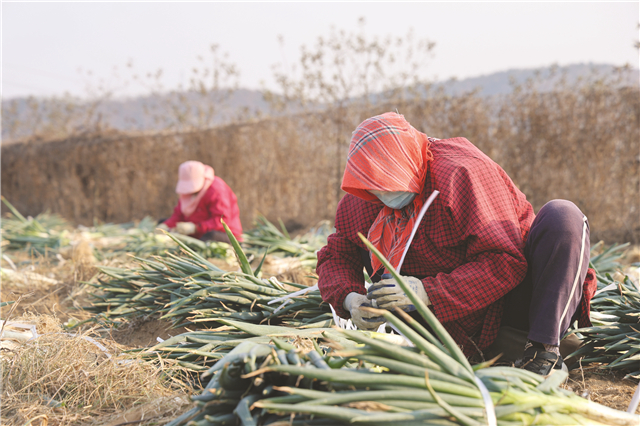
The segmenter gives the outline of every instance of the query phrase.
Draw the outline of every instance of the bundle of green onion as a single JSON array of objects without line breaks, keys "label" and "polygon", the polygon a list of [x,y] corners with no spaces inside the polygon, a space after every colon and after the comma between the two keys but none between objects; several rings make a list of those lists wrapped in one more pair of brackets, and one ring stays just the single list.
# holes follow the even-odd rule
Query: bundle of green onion
[{"label": "bundle of green onion", "polygon": [[[18,250],[29,249],[42,254],[46,251],[56,251],[62,247],[69,246],[74,238],[81,234],[81,238],[88,240],[98,248],[93,252],[98,261],[109,258],[130,254],[140,257],[162,254],[166,252],[177,253],[180,248],[172,239],[165,235],[158,235],[154,233],[156,221],[149,217],[145,217],[139,223],[107,224],[97,224],[92,227],[79,226],[75,231],[63,218],[54,214],[42,213],[35,217],[26,218],[10,203],[2,196],[2,200],[12,213],[2,220],[2,231],[3,247],[10,250]],[[205,242],[185,235],[173,234],[174,238],[179,240],[196,252],[207,258],[227,258],[234,255],[229,244],[217,242]]]},{"label": "bundle of green onion", "polygon": [[[166,235],[159,235],[151,232],[140,231],[138,232],[131,232],[126,235],[125,246],[115,252],[115,254],[129,253],[137,257],[147,257],[155,255],[162,255],[168,252],[176,254],[180,252],[180,248],[171,238]],[[233,256],[233,250],[229,244],[222,242],[209,241],[205,242],[195,238],[186,235],[176,234],[171,234],[175,239],[180,241],[193,250],[205,258],[214,258],[227,259]]]},{"label": "bundle of green onion", "polygon": [[148,216],[137,223],[108,224],[99,224],[89,228],[79,227],[82,232],[100,248],[95,253],[98,260],[116,257],[129,254],[139,257],[148,257],[154,255],[161,255],[167,252],[176,254],[180,251],[180,247],[175,243],[174,239],[179,240],[190,248],[206,258],[226,258],[234,254],[229,244],[218,242],[205,242],[189,236],[178,234],[173,234],[174,240],[167,235],[154,233],[158,222]]},{"label": "bundle of green onion", "polygon": [[[154,233],[157,224],[155,220],[145,216],[139,223],[109,224],[103,224],[85,229],[89,236],[94,240],[104,239],[109,240],[96,255],[99,260],[119,256],[126,253],[139,257],[147,257],[155,255],[162,255],[167,252],[175,254],[181,250],[174,240],[178,240],[205,258],[215,258],[228,259],[234,256],[233,250],[229,244],[223,242],[209,241],[204,241],[185,235],[175,233],[171,234],[173,239],[166,235]],[[317,262],[315,252],[326,243],[329,227],[325,224],[318,227],[301,236],[291,238],[282,223],[282,230],[278,229],[264,217],[260,216],[255,223],[256,228],[243,233],[244,241],[243,246],[247,255],[257,257],[262,256],[265,252],[277,258],[285,258],[289,260],[295,260],[295,266],[314,268]],[[289,270],[290,265],[286,265]]]},{"label": "bundle of green onion", "polygon": [[[274,337],[285,340],[298,341],[303,338],[316,343],[324,337],[323,333],[328,333],[335,339],[340,340],[334,329],[309,327],[298,328],[268,325],[263,325],[225,319],[218,319],[219,324],[225,324],[220,328],[200,330],[184,333],[163,341],[151,348],[133,350],[129,352],[139,352],[145,358],[153,360],[159,355],[163,358],[175,359],[182,366],[193,371],[201,371],[206,370],[213,364],[240,345],[269,344]],[[371,336],[380,333],[366,333]]]},{"label": "bundle of green onion", "polygon": [[244,245],[248,254],[257,256],[265,252],[274,256],[282,258],[295,257],[301,267],[315,268],[317,261],[316,252],[326,244],[328,235],[333,231],[326,221],[302,235],[291,238],[283,223],[280,222],[281,229],[279,229],[263,216],[258,216],[255,223],[254,229],[248,231],[243,235]]},{"label": "bundle of green onion", "polygon": [[244,342],[229,352],[204,373],[203,378],[212,376],[203,393],[193,398],[196,406],[167,425],[173,426],[184,425],[200,426],[240,424],[245,425],[324,425],[347,424],[378,425],[400,424],[404,425],[557,424],[585,424],[638,425],[639,416],[617,411],[583,399],[558,387],[568,376],[559,370],[547,378],[522,370],[508,367],[471,366],[451,337],[428,309],[412,292],[395,271],[363,237],[366,244],[381,260],[407,294],[433,332],[428,331],[405,313],[404,322],[387,311],[376,311],[400,331],[414,347],[403,347],[385,342],[358,331],[323,331],[323,336],[335,350],[327,355],[318,347],[303,351],[278,337],[271,337],[272,343]]},{"label": "bundle of green onion", "polygon": [[597,271],[598,274],[612,273],[621,267],[619,260],[624,257],[629,246],[629,243],[621,244],[614,244],[607,248],[603,248],[605,243],[599,242],[592,247],[591,250],[590,266]]},{"label": "bundle of green onion", "polygon": [[604,363],[600,368],[613,370],[617,369],[629,371],[626,377],[640,378],[640,291],[627,276],[621,283],[614,280],[607,274],[603,276],[598,275],[599,289],[591,302],[591,317],[592,327],[578,329],[574,331],[583,339],[584,344],[570,356],[585,356],[581,360],[582,365],[592,362]]},{"label": "bundle of green onion", "polygon": [[169,253],[149,259],[136,258],[141,268],[133,270],[107,267],[99,268],[109,279],[99,278],[96,284],[92,284],[100,290],[92,295],[96,300],[87,310],[101,314],[99,319],[110,321],[158,314],[163,319],[171,320],[176,327],[197,323],[201,326],[214,326],[219,324],[221,319],[234,319],[256,323],[285,324],[294,327],[329,326],[332,320],[330,309],[323,301],[317,289],[290,298],[291,293],[309,288],[295,283],[282,283],[274,278],[268,279],[259,278],[262,262],[254,272],[246,256],[232,234],[228,232],[232,239],[232,245],[238,257],[242,272],[227,272],[218,268],[174,236],[170,236],[182,249],[183,257]]},{"label": "bundle of green onion", "polygon": [[29,249],[41,254],[49,250],[55,250],[64,245],[69,244],[68,225],[61,217],[47,213],[42,213],[34,218],[30,217],[26,218],[7,200],[3,197],[1,197],[3,203],[8,207],[13,215],[2,219],[2,239],[7,242],[3,247],[10,250],[16,250]]},{"label": "bundle of green onion", "polygon": [[[172,234],[173,239],[165,235],[153,234],[157,224],[155,220],[146,217],[137,224],[130,223],[115,225],[111,224],[101,225],[91,228],[94,235],[102,234],[107,237],[115,238],[120,237],[123,243],[116,247],[107,248],[102,257],[109,257],[127,252],[139,257],[147,257],[153,255],[161,255],[168,251],[175,254],[179,252],[179,246],[174,243],[174,239],[179,240],[191,249],[206,258],[220,258],[225,259],[233,256],[233,251],[230,245],[224,242],[204,241],[188,236],[175,233]],[[326,222],[303,235],[291,238],[283,223],[281,231],[263,216],[259,216],[255,223],[255,228],[247,231],[243,236],[244,240],[243,245],[246,255],[257,257],[262,256],[265,252],[278,258],[296,259],[298,266],[314,268],[317,262],[316,251],[326,244],[327,236],[330,230]]]}]

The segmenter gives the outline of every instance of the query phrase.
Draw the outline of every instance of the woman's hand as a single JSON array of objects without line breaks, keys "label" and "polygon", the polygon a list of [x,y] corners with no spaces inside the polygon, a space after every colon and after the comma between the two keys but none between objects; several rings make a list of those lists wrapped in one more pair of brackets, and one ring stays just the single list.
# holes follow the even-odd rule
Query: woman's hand
[{"label": "woman's hand", "polygon": [[366,311],[360,308],[367,307],[372,307],[371,303],[367,298],[367,296],[353,292],[348,294],[343,303],[343,307],[350,312],[352,322],[359,330],[376,330],[379,326],[385,322],[385,318]]},{"label": "woman's hand", "polygon": [[[369,288],[367,298],[376,302],[376,306],[381,309],[386,309],[392,311],[396,307],[398,307],[406,312],[410,312],[416,309],[411,301],[397,283],[394,278],[388,278],[380,281],[374,284]],[[411,289],[426,305],[430,305],[430,302],[422,282],[418,278],[409,276],[402,276],[403,280]]]},{"label": "woman's hand", "polygon": [[175,228],[175,232],[185,235],[191,235],[195,233],[196,231],[196,226],[194,223],[190,222],[178,222]]}]

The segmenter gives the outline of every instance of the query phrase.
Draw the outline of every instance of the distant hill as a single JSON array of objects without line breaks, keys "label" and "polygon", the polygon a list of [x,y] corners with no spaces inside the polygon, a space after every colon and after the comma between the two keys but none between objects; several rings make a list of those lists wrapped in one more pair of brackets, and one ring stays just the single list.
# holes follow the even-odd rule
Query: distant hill
[{"label": "distant hill", "polygon": [[[230,94],[226,93],[211,94],[211,99],[204,99],[201,95],[192,92],[180,93],[157,94],[132,98],[110,99],[94,104],[78,104],[77,100],[36,99],[38,106],[38,118],[46,121],[48,116],[61,121],[72,111],[78,116],[94,107],[93,118],[98,117],[102,126],[122,131],[154,131],[168,128],[170,120],[177,121],[181,114],[193,117],[199,114],[206,114],[211,104],[216,108],[211,113],[213,118],[207,122],[214,125],[248,117],[255,117],[272,113],[261,92],[256,90],[238,89]],[[448,94],[457,95],[478,89],[481,96],[490,96],[506,94],[512,91],[512,82],[521,83],[539,74],[542,78],[543,83],[539,90],[550,90],[561,75],[565,76],[568,82],[574,82],[579,78],[587,78],[595,73],[599,75],[608,75],[615,69],[611,64],[588,64],[575,64],[562,67],[548,67],[533,69],[513,69],[475,77],[436,83],[442,86]],[[17,120],[22,126],[20,132],[14,132],[18,137],[29,136],[30,124],[34,119],[33,98],[2,99],[2,134],[3,140],[10,135],[12,120]],[[630,69],[625,72],[623,77],[624,85],[638,86],[640,75],[638,69]],[[74,118],[73,126],[82,129],[82,118]],[[74,110],[69,108],[75,102]]]},{"label": "distant hill", "polygon": [[[461,80],[445,82],[444,85],[449,93],[458,94],[479,88],[479,95],[488,96],[506,94],[512,91],[512,83],[521,84],[539,74],[544,84],[538,89],[545,91],[550,89],[563,75],[570,84],[581,78],[610,75],[616,67],[606,64],[589,64],[576,64],[560,67],[549,67],[530,69],[513,69]],[[631,69],[623,73],[624,85],[633,86],[638,86],[640,77],[639,69]]]}]

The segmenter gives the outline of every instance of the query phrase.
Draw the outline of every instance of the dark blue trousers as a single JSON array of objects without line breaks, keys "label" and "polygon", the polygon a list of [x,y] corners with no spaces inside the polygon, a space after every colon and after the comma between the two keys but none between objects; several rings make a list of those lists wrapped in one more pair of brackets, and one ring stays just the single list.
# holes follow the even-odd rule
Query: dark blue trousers
[{"label": "dark blue trousers", "polygon": [[588,269],[590,254],[589,225],[586,217],[574,203],[564,200],[552,200],[541,208],[532,224],[525,246],[525,254],[528,264],[528,271],[524,281],[506,295],[502,326],[509,326],[528,332],[528,339],[544,344],[557,345],[574,319],[578,317],[582,293],[582,286]]}]

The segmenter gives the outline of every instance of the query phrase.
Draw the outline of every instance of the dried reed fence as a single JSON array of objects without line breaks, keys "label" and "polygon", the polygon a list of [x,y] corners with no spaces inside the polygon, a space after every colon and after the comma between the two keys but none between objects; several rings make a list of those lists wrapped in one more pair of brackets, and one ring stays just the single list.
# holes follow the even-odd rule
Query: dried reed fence
[{"label": "dried reed fence", "polygon": [[594,82],[558,88],[554,92],[539,93],[532,87],[519,87],[510,95],[499,98],[483,98],[473,93],[451,97],[438,90],[422,101],[397,101],[385,107],[352,108],[245,123],[199,131],[153,134],[88,136],[43,143],[15,143],[2,146],[2,192],[20,211],[32,215],[48,209],[78,223],[90,223],[94,220],[124,222],[150,215],[157,218],[169,216],[177,200],[174,191],[178,164],[194,158],[211,165],[238,195],[243,225],[249,227],[257,211],[274,220],[281,218],[289,227],[307,227],[320,220],[333,218],[339,196],[339,183],[351,133],[357,124],[368,116],[397,108],[418,129],[438,138],[465,136],[500,164],[538,210],[548,199],[563,198],[574,201],[590,219],[592,240],[640,242],[640,101],[637,87],[619,89],[610,84]]},{"label": "dried reed fence", "polygon": [[19,143],[2,146],[2,194],[26,215],[49,209],[76,223],[89,224],[95,219],[112,222],[126,222],[149,215],[157,218],[169,216],[178,199],[174,191],[179,163],[194,159],[213,166],[217,174],[231,186],[238,196],[244,226],[248,228],[257,212],[303,226],[329,216],[335,205],[333,188],[337,183],[327,178],[328,162],[333,158],[322,143],[314,143],[313,137],[287,120],[275,120],[193,132],[164,134],[91,137],[39,143]]}]

